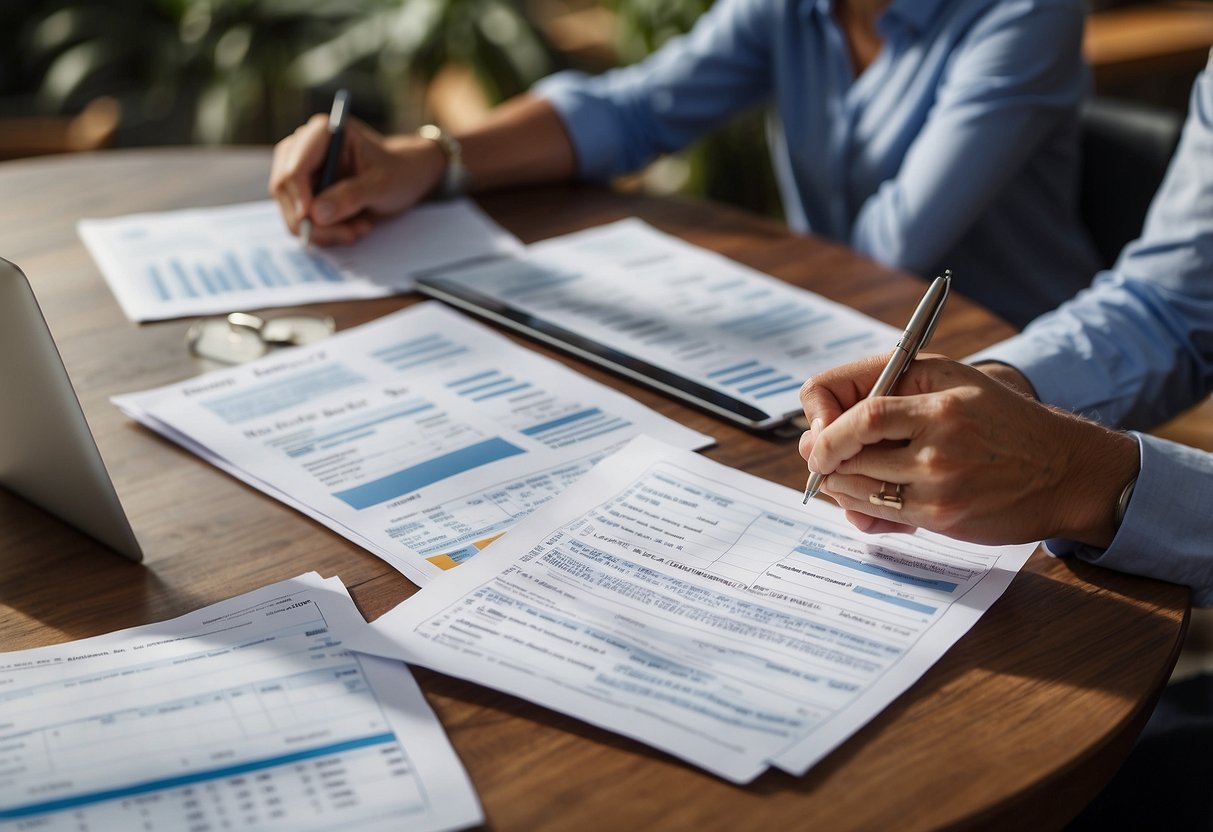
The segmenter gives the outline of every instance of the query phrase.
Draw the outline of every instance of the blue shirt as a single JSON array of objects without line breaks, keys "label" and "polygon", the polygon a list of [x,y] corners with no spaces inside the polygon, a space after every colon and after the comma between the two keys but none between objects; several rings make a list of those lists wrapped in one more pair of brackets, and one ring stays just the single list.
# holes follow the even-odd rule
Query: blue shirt
[{"label": "blue shirt", "polygon": [[[1041,400],[1116,426],[1149,428],[1213,392],[1213,57],[1210,66],[1196,80],[1181,141],[1163,183],[1153,201],[1140,238],[1126,247],[1112,270],[1098,275],[1092,287],[1053,313],[1038,320],[1018,336],[971,357],[969,361],[996,360],[1018,368],[1034,386]],[[1213,455],[1139,433],[1141,470],[1126,516],[1110,547],[1104,551],[1062,540],[1048,541],[1051,552],[1075,555],[1108,567],[1192,586],[1196,604],[1213,607]]]},{"label": "blue shirt", "polygon": [[719,0],[687,36],[669,42],[643,63],[592,77],[566,71],[543,81],[534,90],[553,104],[571,135],[581,177],[602,180],[640,167],[658,154],[680,149],[741,110],[769,106],[769,139],[787,217],[793,229],[835,239],[884,263],[928,276],[950,267],[957,289],[1020,327],[1085,287],[1099,264],[1077,214],[1077,109],[1086,89],[1086,71],[1079,53],[1084,14],[1080,0],[892,0],[877,25],[885,44],[873,63],[856,79],[842,32],[834,20],[831,0]]}]

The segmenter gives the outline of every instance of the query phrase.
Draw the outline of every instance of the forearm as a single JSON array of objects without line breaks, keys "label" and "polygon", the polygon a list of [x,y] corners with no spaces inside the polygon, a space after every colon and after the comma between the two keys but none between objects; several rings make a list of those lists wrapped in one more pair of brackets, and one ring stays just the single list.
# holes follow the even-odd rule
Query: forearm
[{"label": "forearm", "polygon": [[562,122],[551,104],[540,98],[525,94],[508,101],[496,108],[482,125],[457,136],[462,148],[462,160],[467,169],[469,189],[478,192],[519,185],[553,182],[571,179],[575,171],[574,149]]}]

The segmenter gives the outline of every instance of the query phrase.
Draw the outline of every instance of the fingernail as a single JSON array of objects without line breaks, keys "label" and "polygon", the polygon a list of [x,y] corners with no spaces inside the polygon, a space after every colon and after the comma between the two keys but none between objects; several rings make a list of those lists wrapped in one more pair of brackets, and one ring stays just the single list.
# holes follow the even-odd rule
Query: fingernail
[{"label": "fingernail", "polygon": [[295,206],[296,215],[301,218],[307,216],[302,202],[297,199]]},{"label": "fingernail", "polygon": [[810,429],[815,435],[822,428],[823,422],[822,418],[816,418],[811,421]]},{"label": "fingernail", "polygon": [[335,207],[329,202],[322,200],[315,202],[314,212],[316,219],[324,223],[331,222],[335,217]]}]

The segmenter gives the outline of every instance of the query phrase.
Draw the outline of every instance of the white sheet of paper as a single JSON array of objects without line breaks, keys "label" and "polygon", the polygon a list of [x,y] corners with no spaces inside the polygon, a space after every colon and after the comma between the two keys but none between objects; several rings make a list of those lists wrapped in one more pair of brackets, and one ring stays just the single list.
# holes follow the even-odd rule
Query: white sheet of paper
[{"label": "white sheet of paper", "polygon": [[5,762],[0,775],[0,825],[43,830],[122,829],[396,830],[403,828],[427,832],[476,825],[484,819],[466,772],[405,665],[349,652],[343,642],[365,623],[339,579],[308,573],[167,621],[59,645],[0,654],[0,744]]},{"label": "white sheet of paper", "polygon": [[631,399],[523,347],[437,302],[426,302],[310,345],[277,352],[249,363],[151,391],[116,397],[113,401],[128,415],[374,552],[419,585],[472,556],[537,506],[552,498],[616,446],[644,432],[686,449],[709,446],[713,439],[675,423]]},{"label": "white sheet of paper", "polygon": [[527,518],[483,557],[397,606],[353,640],[354,649],[399,658],[502,690],[655,746],[735,782],[749,782],[771,764],[800,775],[868,721],[922,675],[999,597],[1035,546],[983,547],[932,536],[863,536],[845,522],[841,510],[817,500],[802,508],[799,493],[641,436],[601,464],[558,498]]},{"label": "white sheet of paper", "polygon": [[421,205],[405,214],[386,220],[362,241],[348,247],[306,248],[287,229],[273,201],[79,221],[78,231],[128,318],[134,322],[347,299],[379,297],[412,290],[412,276],[423,270],[479,257],[518,253],[522,244],[467,199]]},{"label": "white sheet of paper", "polygon": [[472,263],[440,270],[436,275],[571,332],[745,402],[773,416],[784,417],[801,413],[798,390],[807,377],[843,363],[892,348],[900,331],[851,309],[664,233],[637,219],[629,219],[532,244],[521,258]]}]

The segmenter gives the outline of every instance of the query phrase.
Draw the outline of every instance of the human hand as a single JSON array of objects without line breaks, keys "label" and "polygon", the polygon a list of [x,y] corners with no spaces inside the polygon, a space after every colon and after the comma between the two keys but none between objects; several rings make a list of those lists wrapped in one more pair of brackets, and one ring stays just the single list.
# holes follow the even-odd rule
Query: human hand
[{"label": "human hand", "polygon": [[324,162],[329,142],[328,115],[319,113],[275,146],[268,190],[278,204],[291,233],[299,234],[300,221],[309,216],[314,224],[310,240],[319,245],[350,244],[369,232],[376,218],[404,211],[423,199],[440,181],[447,161],[435,142],[409,135],[385,137],[354,117],[348,120],[339,162],[337,180],[319,196],[314,193],[314,180]]},{"label": "human hand", "polygon": [[[877,356],[839,367],[808,380],[800,395],[811,428],[801,437],[800,450],[810,470],[827,474],[821,490],[847,510],[847,520],[866,532],[907,532],[922,527],[964,540],[994,544],[1028,542],[1058,535],[1105,548],[1114,534],[1115,503],[1122,488],[1137,472],[1138,448],[1133,438],[1040,404],[974,368],[937,356],[922,356],[908,367],[892,396],[864,399],[883,368],[886,356]],[[868,498],[887,485],[901,484],[902,509],[873,505]]]}]

